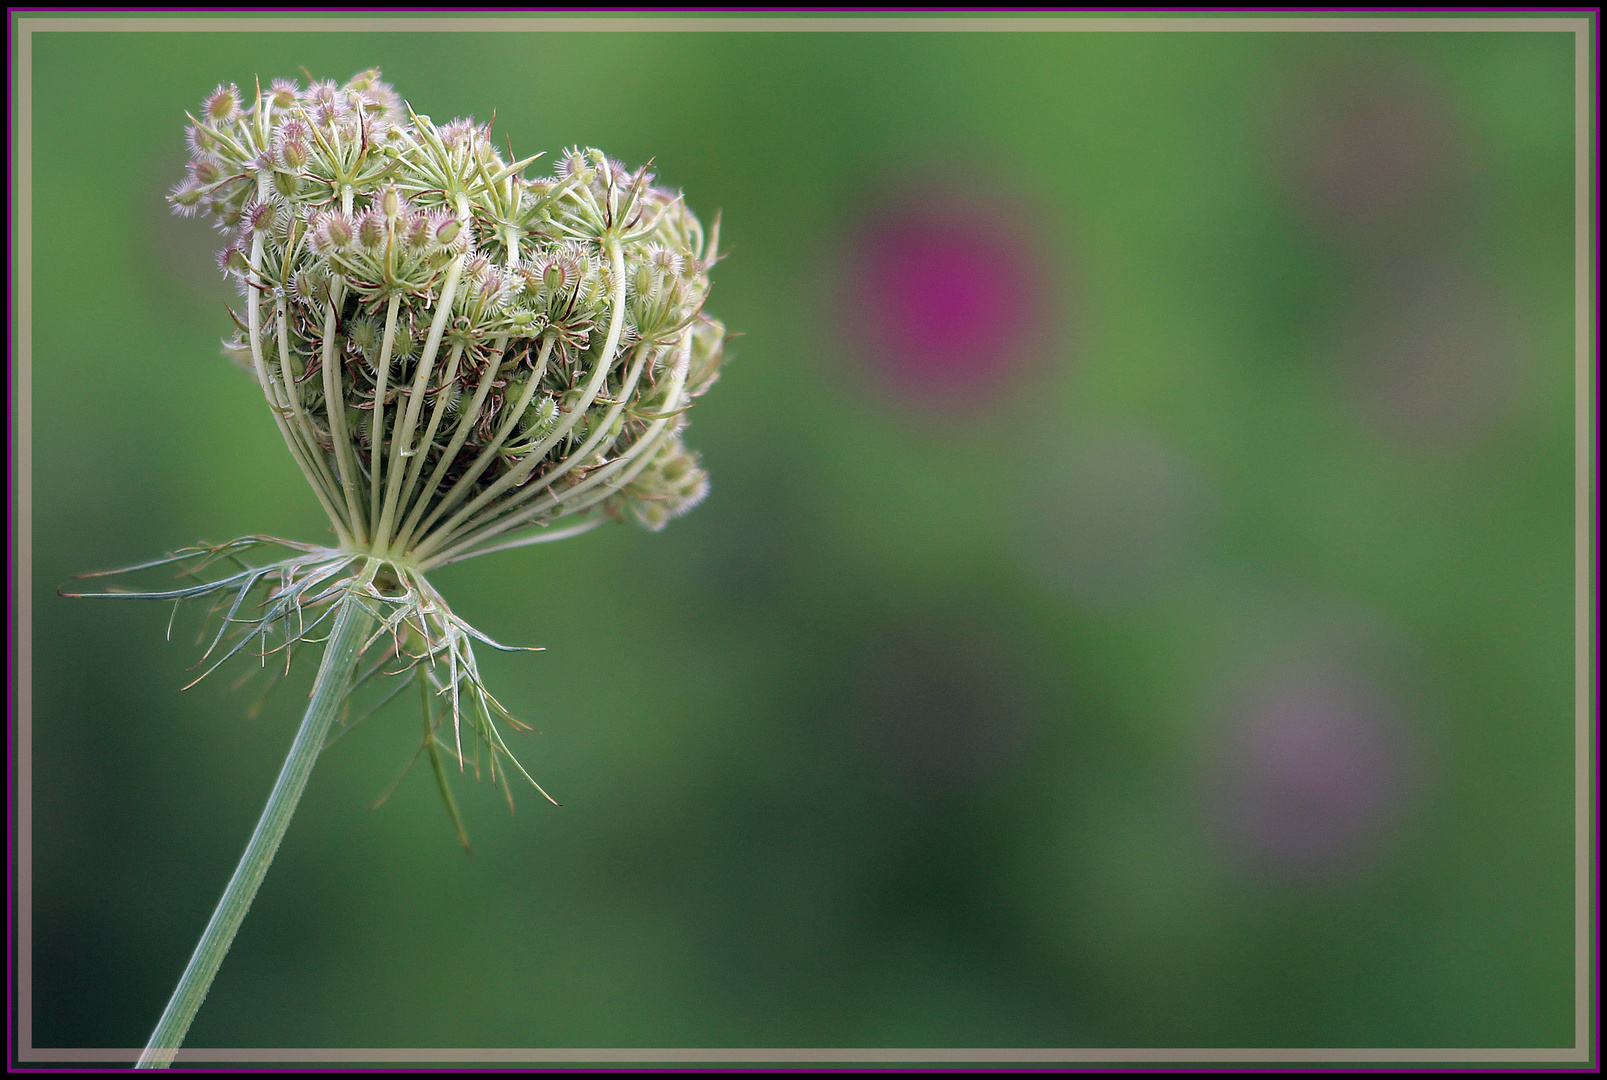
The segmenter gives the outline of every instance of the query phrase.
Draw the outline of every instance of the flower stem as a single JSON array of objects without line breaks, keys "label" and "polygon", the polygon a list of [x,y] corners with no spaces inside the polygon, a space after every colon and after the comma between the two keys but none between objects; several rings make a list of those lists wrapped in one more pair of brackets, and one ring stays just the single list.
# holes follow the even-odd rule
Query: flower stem
[{"label": "flower stem", "polygon": [[[254,832],[136,1068],[169,1068],[189,1029],[277,851],[332,724],[350,693],[353,673],[374,621],[352,590],[336,602],[341,605],[325,648],[306,713]],[[363,578],[370,581],[378,563],[371,563]]]}]

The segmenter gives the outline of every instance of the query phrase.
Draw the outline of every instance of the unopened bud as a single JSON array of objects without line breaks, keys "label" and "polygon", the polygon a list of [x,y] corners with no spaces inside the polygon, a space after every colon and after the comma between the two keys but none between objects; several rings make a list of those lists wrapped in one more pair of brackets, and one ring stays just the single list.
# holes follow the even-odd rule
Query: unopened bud
[{"label": "unopened bud", "polygon": [[322,214],[314,223],[311,241],[318,254],[328,254],[343,251],[350,246],[355,237],[355,227],[350,217],[339,211]]},{"label": "unopened bud", "polygon": [[245,252],[237,245],[232,245],[218,252],[217,261],[220,271],[227,275],[242,273],[248,269],[249,262]]},{"label": "unopened bud", "polygon": [[270,96],[271,105],[278,109],[288,109],[296,104],[299,94],[299,89],[295,81],[283,79],[274,79],[271,85]]},{"label": "unopened bud", "polygon": [[243,228],[250,234],[265,231],[273,225],[276,213],[276,206],[270,202],[255,202],[247,206],[243,221]]},{"label": "unopened bud", "polygon": [[174,208],[174,213],[186,216],[192,216],[200,207],[202,196],[201,186],[192,179],[184,182],[173,189],[168,197]]},{"label": "unopened bud", "polygon": [[276,164],[283,170],[294,173],[298,173],[305,169],[310,159],[310,152],[306,143],[296,139],[282,139],[276,149]]},{"label": "unopened bud", "polygon": [[371,209],[362,213],[358,220],[356,230],[358,243],[367,250],[376,251],[384,245],[386,237],[387,222],[384,214],[376,209]]},{"label": "unopened bud", "polygon": [[233,84],[220,84],[207,98],[203,105],[203,112],[207,119],[215,124],[231,123],[241,112],[241,96],[238,87]]},{"label": "unopened bud", "polygon": [[223,175],[221,167],[215,160],[208,158],[192,161],[189,171],[192,179],[199,185],[212,185],[221,179]]},{"label": "unopened bud", "polygon": [[444,247],[451,247],[454,243],[462,230],[462,224],[454,217],[448,217],[435,223],[433,229],[433,237],[436,243]]}]

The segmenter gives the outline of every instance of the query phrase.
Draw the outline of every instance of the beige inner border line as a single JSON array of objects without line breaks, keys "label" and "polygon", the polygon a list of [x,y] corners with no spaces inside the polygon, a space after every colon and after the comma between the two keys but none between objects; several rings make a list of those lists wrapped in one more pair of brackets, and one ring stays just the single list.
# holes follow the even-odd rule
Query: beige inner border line
[{"label": "beige inner border line", "polygon": [[36,1049],[32,1044],[32,541],[31,349],[32,335],[32,34],[39,32],[793,32],[1567,32],[1575,34],[1576,649],[1575,832],[1576,1022],[1573,1048],[1341,1049],[205,1049],[179,1050],[180,1062],[881,1062],[1567,1062],[1591,1060],[1592,848],[1595,826],[1590,785],[1593,703],[1593,366],[1592,129],[1591,18],[1041,18],[529,18],[151,17],[15,18],[17,67],[14,97],[16,306],[15,401],[17,649],[17,1061],[132,1062],[139,1049]]},{"label": "beige inner border line", "polygon": [[17,20],[15,85],[11,87],[13,103],[14,203],[14,328],[13,451],[15,494],[15,613],[16,773],[14,779],[15,878],[16,1032],[19,1060],[32,1050],[33,981],[32,706],[32,614],[33,610],[32,475],[32,68],[31,33]]},{"label": "beige inner border line", "polygon": [[1589,19],[1560,17],[1460,18],[1220,18],[1000,17],[961,18],[723,17],[638,18],[524,17],[380,17],[372,18],[286,16],[281,18],[153,17],[38,18],[21,20],[33,31],[250,32],[754,32],[1255,32],[1389,31],[1484,32],[1539,31],[1588,33]]},{"label": "beige inner border line", "polygon": [[1592,134],[1595,118],[1595,98],[1591,91],[1591,36],[1588,29],[1575,33],[1576,96],[1575,101],[1575,315],[1576,383],[1575,388],[1576,578],[1575,899],[1576,968],[1575,973],[1575,1047],[1591,1045],[1591,962],[1596,953],[1592,936],[1592,841],[1596,836],[1591,787],[1594,667],[1593,629],[1596,610],[1593,571],[1595,449],[1593,403],[1596,365],[1593,360],[1595,262],[1592,249]]}]

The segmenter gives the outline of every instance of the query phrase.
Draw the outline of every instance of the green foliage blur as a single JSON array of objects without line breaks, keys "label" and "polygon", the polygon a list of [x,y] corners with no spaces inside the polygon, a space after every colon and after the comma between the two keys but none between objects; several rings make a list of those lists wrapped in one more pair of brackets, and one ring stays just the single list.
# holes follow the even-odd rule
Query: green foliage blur
[{"label": "green foliage blur", "polygon": [[[547,651],[482,657],[490,687],[540,732],[511,745],[563,808],[522,790],[516,815],[471,771],[456,788],[475,849],[460,850],[425,767],[370,810],[412,756],[420,723],[411,697],[364,723],[324,754],[267,881],[188,1039],[190,1046],[1550,1046],[1571,1044],[1573,957],[1573,42],[1566,34],[160,33],[45,33],[34,38],[34,1046],[142,1046],[253,826],[300,715],[311,659],[256,713],[243,662],[184,692],[201,614],[148,605],[58,599],[70,576],[253,532],[323,543],[329,530],[251,381],[219,355],[234,295],[211,261],[219,237],[164,204],[184,165],[183,118],[218,82],[346,77],[374,65],[419,112],[488,121],[517,154],[588,144],[655,173],[724,231],[708,310],[743,335],[687,434],[713,477],[709,501],[656,536],[628,526],[450,567],[432,578],[459,614],[493,637]],[[966,291],[986,274],[943,243],[1009,218],[996,235],[1033,273],[997,310]],[[866,293],[946,260],[957,291],[920,327]],[[927,371],[921,350],[887,353],[929,331],[999,342]],[[909,259],[884,258],[888,223],[930,230]],[[994,309],[1031,326],[977,326]]]}]

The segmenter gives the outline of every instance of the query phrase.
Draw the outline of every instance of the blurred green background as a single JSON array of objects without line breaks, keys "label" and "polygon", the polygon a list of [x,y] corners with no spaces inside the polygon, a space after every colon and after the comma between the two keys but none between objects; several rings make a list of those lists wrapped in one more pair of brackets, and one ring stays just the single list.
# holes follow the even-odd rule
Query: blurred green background
[{"label": "blurred green background", "polygon": [[59,600],[59,582],[194,542],[259,532],[318,542],[329,532],[252,383],[219,356],[233,294],[211,262],[217,236],[163,204],[184,166],[183,115],[219,82],[347,76],[375,65],[420,112],[490,120],[520,154],[580,143],[654,170],[707,220],[722,210],[725,249],[708,309],[741,333],[722,381],[695,409],[689,437],[714,478],[707,503],[657,536],[627,527],[447,568],[434,579],[460,615],[499,640],[545,645],[543,654],[482,657],[491,687],[543,733],[512,745],[563,808],[522,790],[517,815],[471,776],[457,786],[475,851],[458,848],[426,769],[370,811],[415,748],[416,709],[397,703],[325,754],[270,875],[188,1039],[192,1046],[1552,1046],[1572,1043],[1573,38],[1565,34],[41,33],[34,42],[35,1046],[142,1046],[249,834],[299,717],[308,667],[254,717],[228,670],[183,693],[200,616],[182,613],[168,645],[165,606]]}]

